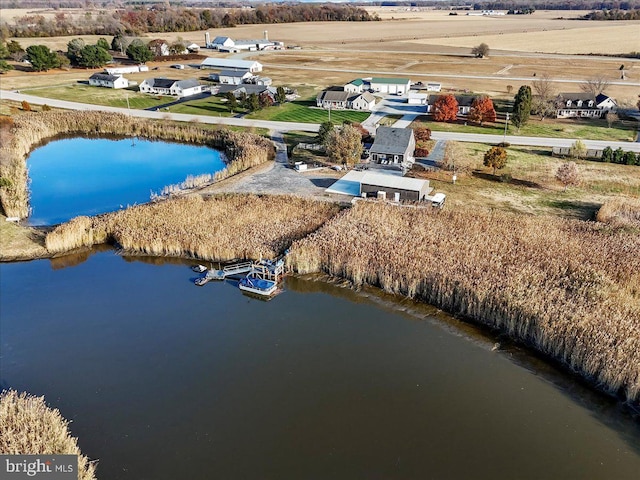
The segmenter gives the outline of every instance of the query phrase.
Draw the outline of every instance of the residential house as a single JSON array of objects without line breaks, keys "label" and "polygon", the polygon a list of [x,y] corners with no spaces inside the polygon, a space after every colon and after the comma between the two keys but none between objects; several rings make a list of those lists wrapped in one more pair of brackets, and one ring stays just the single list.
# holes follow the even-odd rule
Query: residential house
[{"label": "residential house", "polygon": [[428,180],[419,179],[387,174],[368,172],[360,179],[360,194],[362,197],[371,196],[396,201],[418,201],[425,200],[425,198],[434,189],[430,187]]},{"label": "residential house", "polygon": [[185,97],[199,94],[203,92],[203,85],[200,85],[197,80],[193,79],[182,80],[178,80],[162,78],[154,78],[150,79],[145,79],[139,86],[140,92],[144,93],[160,95],[167,95],[181,97]]},{"label": "residential house", "polygon": [[317,94],[316,102],[317,106],[327,109],[345,109],[349,108],[348,104],[349,98],[351,95],[350,93],[345,91],[331,90],[326,90]]},{"label": "residential house", "polygon": [[[470,111],[473,103],[477,96],[471,95],[453,95],[458,103],[458,116],[466,116]],[[432,113],[434,103],[440,98],[440,95],[429,95],[427,99],[427,105],[426,109],[427,113]]]},{"label": "residential house", "polygon": [[370,89],[375,92],[392,94],[403,95],[409,92],[411,83],[410,79],[406,78],[385,78],[373,77],[370,81]]},{"label": "residential house", "polygon": [[89,79],[89,85],[93,86],[97,86],[117,89],[120,88],[126,88],[129,84],[128,80],[121,75],[110,75],[106,73],[94,73]]},{"label": "residential house", "polygon": [[415,140],[413,130],[408,128],[379,127],[376,132],[374,142],[370,149],[371,161],[380,164],[412,164],[414,161]]},{"label": "residential house", "polygon": [[218,58],[207,58],[202,61],[200,67],[203,68],[209,68],[225,70],[235,69],[238,70],[246,70],[252,73],[261,72],[263,67],[259,62],[255,61]]},{"label": "residential house", "polygon": [[370,111],[374,108],[376,101],[375,97],[369,92],[366,92],[353,96],[348,99],[349,104],[351,109],[356,110],[366,110]]},{"label": "residential house", "polygon": [[617,110],[617,103],[612,98],[602,94],[595,96],[589,93],[562,93],[557,96],[555,101],[556,113],[556,118],[602,118],[607,112]]},{"label": "residential house", "polygon": [[244,95],[250,95],[254,93],[259,96],[262,95],[268,95],[274,102],[277,92],[277,88],[269,86],[248,84],[232,85],[226,84],[228,85],[221,85],[218,92],[218,95],[225,95],[230,92],[232,92],[236,98],[240,98]]},{"label": "residential house", "polygon": [[231,84],[236,85],[244,83],[254,75],[247,70],[222,70],[218,76],[219,82],[223,84]]}]

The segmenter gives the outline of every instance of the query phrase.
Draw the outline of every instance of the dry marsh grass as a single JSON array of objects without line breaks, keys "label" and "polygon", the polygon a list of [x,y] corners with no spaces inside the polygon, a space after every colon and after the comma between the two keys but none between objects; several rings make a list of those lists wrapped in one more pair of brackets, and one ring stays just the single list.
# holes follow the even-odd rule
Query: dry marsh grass
[{"label": "dry marsh grass", "polygon": [[611,224],[615,226],[628,226],[640,228],[640,199],[618,197],[605,202],[598,212],[597,217],[597,221]]},{"label": "dry marsh grass", "polygon": [[76,439],[72,436],[68,426],[69,422],[63,418],[58,409],[52,409],[46,405],[44,398],[16,392],[14,389],[0,393],[0,454],[14,455],[19,454],[67,454],[78,455],[78,480],[95,480],[95,472],[96,466],[94,462],[90,462],[86,456],[82,455]]},{"label": "dry marsh grass", "polygon": [[213,130],[200,127],[194,124],[178,124],[134,118],[123,114],[82,111],[72,112],[53,111],[23,114],[13,117],[13,125],[3,136],[3,141],[0,147],[0,177],[10,180],[0,188],[0,202],[6,215],[25,218],[29,213],[28,173],[26,163],[26,158],[31,150],[43,141],[61,134],[72,134],[93,136],[108,135],[137,136],[157,140],[167,140],[206,145],[223,151],[229,161],[226,168],[215,175],[217,180],[230,176],[274,158],[274,147],[269,140],[249,133],[220,129]]},{"label": "dry marsh grass", "polygon": [[90,246],[112,240],[125,250],[152,255],[166,255],[224,261],[238,259],[272,258],[282,253],[293,241],[301,239],[318,228],[339,211],[339,207],[329,202],[314,201],[292,196],[223,195],[204,198],[200,196],[177,198],[131,208],[94,218],[78,217],[58,227],[46,236],[46,246],[51,253],[63,252],[84,246]]},{"label": "dry marsh grass", "polygon": [[596,223],[540,217],[532,217],[476,208],[435,213],[428,209],[410,209],[372,202],[358,202],[353,208],[336,216],[317,232],[293,244],[288,260],[289,268],[298,273],[322,272],[351,280],[355,285],[370,284],[392,293],[411,297],[508,333],[511,337],[529,344],[589,379],[606,391],[619,394],[634,402],[640,401],[640,235]]}]

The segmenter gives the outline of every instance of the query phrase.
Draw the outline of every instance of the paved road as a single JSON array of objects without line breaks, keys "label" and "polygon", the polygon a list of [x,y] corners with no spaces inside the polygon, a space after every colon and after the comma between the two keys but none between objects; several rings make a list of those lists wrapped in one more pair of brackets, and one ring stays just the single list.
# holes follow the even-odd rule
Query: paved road
[{"label": "paved road", "polygon": [[[196,120],[203,123],[262,128],[281,132],[295,130],[313,132],[318,132],[319,124],[255,120],[242,118],[216,117],[200,115],[181,114],[140,110],[128,110],[124,108],[109,107],[50,99],[8,91],[0,90],[0,99],[19,101],[26,100],[30,103],[37,104],[47,104],[53,107],[75,110],[86,110],[115,112],[127,114],[138,117],[157,119],[168,119],[187,122]],[[546,147],[570,147],[576,139],[568,138],[528,137],[507,135],[506,141],[514,145],[520,145]],[[465,142],[486,143],[498,143],[503,141],[503,135],[476,134],[433,131],[431,136],[435,140],[453,140]],[[640,152],[640,142],[618,142],[583,140],[588,149],[601,149],[608,146],[614,149],[619,147],[626,151]]]},{"label": "paved road", "polygon": [[234,126],[262,128],[273,130],[288,131],[295,130],[313,132],[318,132],[319,124],[287,122],[278,122],[228,117],[218,117],[202,115],[183,114],[142,110],[130,110],[123,108],[95,105],[45,98],[4,90],[0,90],[0,99],[7,100],[21,101],[26,100],[30,103],[37,105],[46,104],[52,107],[74,110],[102,111],[128,114],[132,116],[153,119],[168,119],[187,122],[194,120],[202,123],[215,124],[222,124]]}]

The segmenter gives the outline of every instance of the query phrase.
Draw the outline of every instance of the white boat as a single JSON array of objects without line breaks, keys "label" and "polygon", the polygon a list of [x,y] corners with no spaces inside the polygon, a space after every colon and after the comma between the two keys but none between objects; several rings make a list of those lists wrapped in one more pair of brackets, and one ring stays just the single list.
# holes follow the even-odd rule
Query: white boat
[{"label": "white boat", "polygon": [[269,296],[276,292],[277,288],[277,283],[273,281],[254,277],[246,277],[241,279],[239,283],[239,287],[242,291],[262,296]]},{"label": "white boat", "polygon": [[190,268],[195,272],[198,273],[202,273],[206,271],[207,271],[207,267],[203,266],[205,265],[197,264],[199,265],[194,265]]}]

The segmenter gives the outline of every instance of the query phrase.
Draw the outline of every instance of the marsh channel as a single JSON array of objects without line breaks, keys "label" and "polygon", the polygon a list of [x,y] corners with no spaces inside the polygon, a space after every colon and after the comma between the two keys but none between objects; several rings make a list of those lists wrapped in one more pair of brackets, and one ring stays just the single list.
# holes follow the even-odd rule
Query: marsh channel
[{"label": "marsh channel", "polygon": [[317,279],[287,277],[283,293],[266,302],[243,296],[232,280],[196,287],[187,261],[120,256],[107,247],[73,256],[1,265],[0,287],[2,294],[1,338],[2,386],[41,395],[68,419],[84,453],[99,461],[98,478],[113,480],[167,479],[377,479],[498,479],[636,479],[640,466],[640,423],[616,401],[599,394],[525,350],[427,307],[369,289],[358,291]]}]

